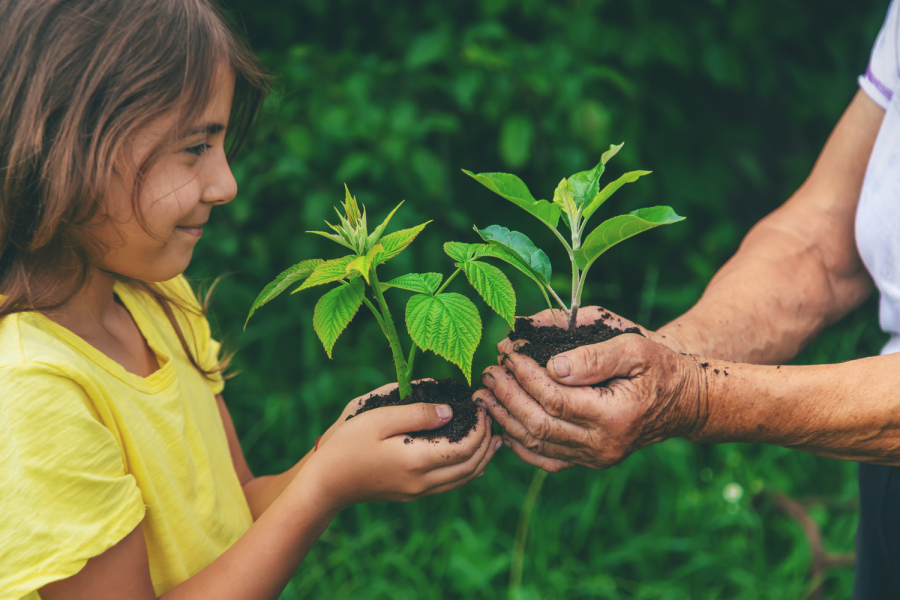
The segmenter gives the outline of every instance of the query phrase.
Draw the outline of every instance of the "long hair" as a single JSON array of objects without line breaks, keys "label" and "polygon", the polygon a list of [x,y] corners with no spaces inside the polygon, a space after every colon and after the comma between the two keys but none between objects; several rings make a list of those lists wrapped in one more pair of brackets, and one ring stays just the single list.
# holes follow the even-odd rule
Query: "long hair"
[{"label": "long hair", "polygon": [[[235,76],[235,92],[227,143],[229,158],[240,148],[260,109],[269,84],[262,66],[241,42],[211,0],[0,0],[0,297],[0,318],[23,311],[50,311],[60,308],[85,286],[92,267],[109,249],[88,234],[88,224],[106,213],[101,201],[115,173],[115,160],[131,135],[164,115],[178,114],[178,130],[185,131],[199,118],[213,96],[212,77],[223,64],[231,67]],[[202,367],[187,343],[172,310],[193,310],[185,302],[169,297],[154,283],[128,281],[154,297],[169,318],[189,359],[207,376],[218,370]],[[138,202],[141,182],[163,152],[162,144],[139,165],[132,203],[137,221],[147,230]]]}]

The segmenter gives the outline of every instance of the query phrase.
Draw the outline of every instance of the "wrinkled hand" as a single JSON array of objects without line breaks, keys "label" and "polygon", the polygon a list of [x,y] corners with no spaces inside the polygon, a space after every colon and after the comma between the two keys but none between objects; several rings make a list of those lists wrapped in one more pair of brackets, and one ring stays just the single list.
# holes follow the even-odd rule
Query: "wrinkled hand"
[{"label": "wrinkled hand", "polygon": [[[673,437],[688,435],[705,423],[707,408],[705,372],[693,357],[681,355],[658,343],[636,334],[624,334],[606,342],[577,348],[554,356],[545,369],[529,358],[516,352],[514,346],[506,340],[499,345],[502,354],[499,366],[486,368],[481,381],[490,389],[477,391],[475,397],[504,430],[503,439],[523,461],[553,473],[579,464],[601,470],[617,464],[633,452],[647,445]],[[579,319],[579,324],[594,322],[597,313]],[[537,315],[539,325],[552,316],[546,311]]]},{"label": "wrinkled hand", "polygon": [[408,501],[457,488],[482,474],[501,442],[500,436],[491,436],[491,420],[483,409],[479,408],[477,426],[467,437],[456,443],[440,440],[408,438],[406,432],[437,428],[446,424],[453,416],[449,406],[421,403],[405,406],[385,407],[365,412],[347,421],[347,416],[356,412],[368,396],[390,392],[397,384],[389,384],[350,402],[337,420],[320,439],[317,451],[311,455],[308,466],[315,470],[322,492],[338,510],[356,503],[382,501]]}]

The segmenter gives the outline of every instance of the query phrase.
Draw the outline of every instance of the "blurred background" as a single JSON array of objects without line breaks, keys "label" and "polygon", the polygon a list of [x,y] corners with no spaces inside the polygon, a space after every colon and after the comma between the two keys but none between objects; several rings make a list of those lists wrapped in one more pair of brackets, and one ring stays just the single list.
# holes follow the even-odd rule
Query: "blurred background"
[{"label": "blurred background", "polygon": [[[274,90],[252,142],[233,165],[241,193],[227,209],[217,210],[187,274],[198,284],[226,274],[214,296],[210,317],[217,335],[238,352],[225,394],[251,467],[257,475],[284,470],[304,455],[350,399],[395,378],[386,341],[371,316],[360,311],[328,359],[311,326],[317,290],[277,298],[241,330],[249,308],[260,289],[286,267],[307,258],[336,258],[343,249],[304,231],[321,228],[348,186],[378,222],[401,200],[407,200],[388,231],[434,220],[409,250],[383,268],[382,280],[410,271],[451,273],[452,263],[441,251],[443,241],[477,242],[472,227],[499,223],[524,232],[548,252],[560,277],[558,289],[568,290],[565,255],[543,225],[463,175],[460,170],[515,172],[539,199],[550,197],[559,178],[593,166],[610,143],[626,143],[607,168],[606,182],[634,168],[654,173],[622,189],[604,207],[606,218],[644,206],[668,204],[688,220],[640,236],[609,251],[592,270],[585,298],[655,329],[689,308],[753,224],[787,198],[804,179],[835,122],[853,97],[889,0],[699,0],[684,2],[657,0],[416,0],[222,0],[274,77]],[[774,447],[740,444],[713,446],[673,440],[643,450],[609,471],[573,470],[553,475],[525,502],[536,471],[501,449],[484,477],[458,491],[406,505],[357,506],[338,516],[302,565],[282,598],[511,598],[748,599],[847,598],[851,595],[853,538],[857,519],[856,465]],[[838,362],[877,353],[883,341],[873,298],[806,349],[798,363]],[[495,362],[495,344],[509,329],[478,300],[486,326],[473,371]],[[517,314],[531,314],[543,308],[536,286],[510,272],[519,293]],[[419,376],[459,376],[458,370],[429,353],[417,365]],[[395,317],[402,315],[408,293],[397,290],[392,298]],[[526,547],[515,546],[516,532],[530,515]]]}]

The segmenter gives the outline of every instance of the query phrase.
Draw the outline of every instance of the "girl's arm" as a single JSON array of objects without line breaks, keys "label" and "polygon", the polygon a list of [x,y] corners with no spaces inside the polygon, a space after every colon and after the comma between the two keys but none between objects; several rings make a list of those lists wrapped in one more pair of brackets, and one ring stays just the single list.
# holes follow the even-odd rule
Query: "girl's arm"
[{"label": "girl's arm", "polygon": [[[464,440],[455,444],[416,440],[406,445],[403,432],[440,427],[449,420],[448,407],[426,404],[372,410],[348,421],[339,419],[328,431],[327,444],[321,442],[318,451],[309,456],[247,532],[225,552],[197,574],[160,596],[167,600],[210,598],[220,600],[276,599],[316,539],[339,511],[355,503],[379,501],[406,501],[457,488],[481,474],[500,444],[499,437],[490,435],[490,420],[481,409],[475,430]],[[156,598],[150,580],[149,567],[142,529],[138,527],[118,544],[92,560],[74,577],[45,586],[40,592],[43,600],[110,600],[124,598],[147,600]],[[356,400],[346,410],[355,410]]]}]

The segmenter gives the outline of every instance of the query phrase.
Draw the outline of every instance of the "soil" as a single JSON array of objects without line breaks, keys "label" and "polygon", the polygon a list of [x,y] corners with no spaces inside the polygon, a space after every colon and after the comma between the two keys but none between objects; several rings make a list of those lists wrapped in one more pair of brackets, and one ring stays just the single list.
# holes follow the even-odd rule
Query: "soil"
[{"label": "soil", "polygon": [[[579,325],[574,332],[554,326],[539,327],[534,325],[531,319],[519,318],[515,322],[515,329],[509,333],[508,338],[513,341],[526,341],[530,343],[519,346],[518,352],[535,360],[540,366],[545,367],[550,358],[557,354],[581,346],[603,342],[625,333],[635,333],[642,335],[637,327],[632,327],[622,330],[612,328],[602,321],[598,321],[591,325]],[[609,313],[604,313],[600,318],[608,318],[613,316]]]},{"label": "soil", "polygon": [[451,442],[458,442],[466,437],[477,424],[477,406],[472,400],[473,389],[461,381],[450,378],[446,379],[423,381],[412,384],[412,394],[401,400],[398,387],[388,393],[369,397],[356,413],[347,417],[349,419],[372,409],[388,406],[402,406],[418,403],[447,404],[453,409],[453,417],[447,424],[440,428],[407,433],[406,443],[411,443],[413,438],[422,438],[430,440],[445,438]]}]

